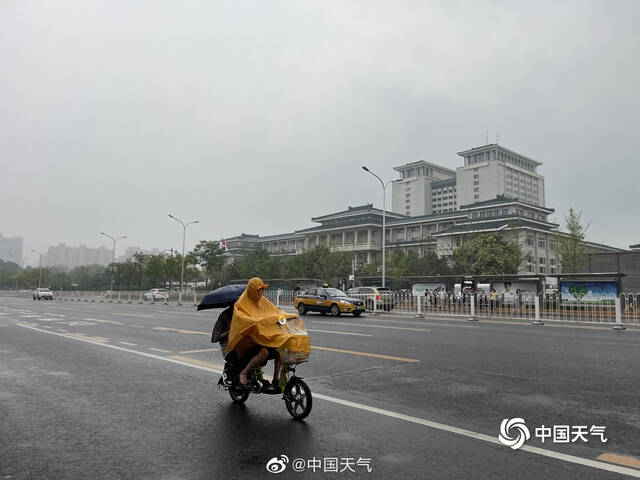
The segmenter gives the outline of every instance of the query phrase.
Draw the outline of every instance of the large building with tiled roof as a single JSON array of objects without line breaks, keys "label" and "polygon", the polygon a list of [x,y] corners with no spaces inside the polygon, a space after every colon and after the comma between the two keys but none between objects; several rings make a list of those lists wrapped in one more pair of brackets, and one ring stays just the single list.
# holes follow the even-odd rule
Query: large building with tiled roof
[{"label": "large building with tiled roof", "polygon": [[[421,256],[430,251],[442,256],[448,256],[466,240],[483,233],[497,233],[517,242],[522,248],[524,260],[519,273],[557,274],[562,272],[555,251],[559,225],[547,219],[555,210],[544,206],[544,179],[535,171],[541,163],[500,146],[494,144],[458,153],[465,159],[465,165],[455,171],[422,161],[394,168],[402,177],[394,183],[394,208],[386,213],[386,237],[387,255],[399,250],[405,253],[414,252]],[[262,249],[272,255],[294,255],[319,245],[325,245],[335,251],[352,252],[356,263],[369,264],[380,260],[382,248],[382,223],[383,211],[369,203],[337,212],[311,218],[317,225],[285,234],[266,236],[244,234],[225,240],[229,247],[228,256],[232,258],[251,250]],[[624,250],[585,241],[589,252],[598,253],[623,252]],[[484,183],[484,187],[478,187],[476,183]]]}]

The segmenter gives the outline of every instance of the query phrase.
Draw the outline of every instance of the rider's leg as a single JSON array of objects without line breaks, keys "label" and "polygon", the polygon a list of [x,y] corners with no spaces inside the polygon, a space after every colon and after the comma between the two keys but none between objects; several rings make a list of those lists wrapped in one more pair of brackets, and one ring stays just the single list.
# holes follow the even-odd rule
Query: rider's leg
[{"label": "rider's leg", "polygon": [[266,348],[262,348],[259,353],[254,356],[249,362],[243,371],[239,374],[240,382],[243,386],[247,384],[247,376],[250,370],[255,367],[262,364],[267,360],[268,356],[268,352]]},{"label": "rider's leg", "polygon": [[281,360],[279,352],[275,351],[274,362],[274,372],[272,382],[273,384],[277,384],[281,381],[280,380]]}]

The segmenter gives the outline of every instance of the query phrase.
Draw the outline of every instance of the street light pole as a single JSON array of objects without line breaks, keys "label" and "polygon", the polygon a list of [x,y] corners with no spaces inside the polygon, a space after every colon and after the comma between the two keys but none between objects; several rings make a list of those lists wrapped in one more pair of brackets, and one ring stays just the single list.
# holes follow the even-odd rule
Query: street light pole
[{"label": "street light pole", "polygon": [[181,220],[169,213],[168,216],[181,224],[183,228],[183,241],[182,248],[181,271],[181,276],[179,294],[179,298],[178,303],[182,305],[182,298],[184,279],[184,267],[185,251],[186,229],[189,225],[198,223],[200,221],[196,220],[186,223],[186,224]]},{"label": "street light pole", "polygon": [[127,236],[126,235],[122,236],[116,238],[103,232],[99,232],[103,235],[109,238],[113,241],[112,262],[111,280],[110,281],[111,292],[113,292],[113,284],[114,280],[113,278],[114,274],[115,262],[115,256],[116,242],[121,239],[127,238]]},{"label": "street light pole", "polygon": [[39,267],[39,281],[38,288],[41,288],[41,282],[42,264],[42,258],[43,254],[38,251],[31,249],[31,251],[39,255],[40,262]]},{"label": "street light pole", "polygon": [[362,169],[371,174],[379,180],[382,186],[383,190],[383,216],[382,239],[382,287],[385,287],[386,277],[386,186],[391,182],[384,183],[382,179],[365,166],[362,166]]}]

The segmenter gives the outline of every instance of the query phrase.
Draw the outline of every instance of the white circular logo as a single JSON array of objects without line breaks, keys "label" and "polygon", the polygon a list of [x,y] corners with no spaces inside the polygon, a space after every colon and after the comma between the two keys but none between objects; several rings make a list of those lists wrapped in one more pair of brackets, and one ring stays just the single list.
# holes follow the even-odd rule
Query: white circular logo
[{"label": "white circular logo", "polygon": [[[501,442],[515,450],[520,448],[530,437],[530,432],[522,418],[515,418],[511,419],[504,419],[501,424],[499,438]],[[512,436],[512,429],[516,431],[516,435]]]},{"label": "white circular logo", "polygon": [[288,464],[289,460],[286,455],[282,455],[279,457],[274,457],[269,460],[266,465],[266,468],[268,472],[276,474],[282,473],[286,468],[287,463]]}]

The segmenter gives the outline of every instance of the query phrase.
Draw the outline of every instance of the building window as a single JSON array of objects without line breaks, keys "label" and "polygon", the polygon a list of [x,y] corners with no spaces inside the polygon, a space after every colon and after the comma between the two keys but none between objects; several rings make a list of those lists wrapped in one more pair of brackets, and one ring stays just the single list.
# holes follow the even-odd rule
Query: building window
[{"label": "building window", "polygon": [[540,274],[541,273],[545,273],[545,267],[541,266],[539,269]]},{"label": "building window", "polygon": [[546,259],[543,257],[539,257],[539,263],[542,265],[546,263]]},{"label": "building window", "polygon": [[475,194],[477,195],[474,195],[474,200],[479,200],[479,195]]},{"label": "building window", "polygon": [[545,239],[543,238],[539,238],[538,241],[538,247],[541,248],[545,248]]},{"label": "building window", "polygon": [[474,192],[479,192],[479,188],[477,187],[475,187],[474,190]]},{"label": "building window", "polygon": [[534,244],[534,239],[532,235],[527,235],[526,242],[527,245],[529,246],[533,246]]}]

